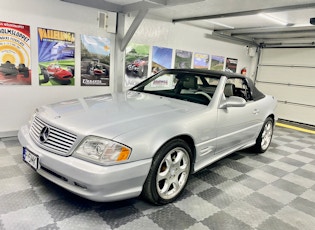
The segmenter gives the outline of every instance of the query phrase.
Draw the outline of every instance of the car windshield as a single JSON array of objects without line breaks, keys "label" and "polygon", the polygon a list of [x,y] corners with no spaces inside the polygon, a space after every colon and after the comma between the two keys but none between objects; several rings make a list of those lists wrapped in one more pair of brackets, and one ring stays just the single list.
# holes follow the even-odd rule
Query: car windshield
[{"label": "car windshield", "polygon": [[210,75],[205,73],[190,72],[180,71],[173,71],[169,70],[167,71],[162,71],[132,88],[133,91],[142,92],[163,96],[205,105],[209,104],[219,81],[219,77]]}]

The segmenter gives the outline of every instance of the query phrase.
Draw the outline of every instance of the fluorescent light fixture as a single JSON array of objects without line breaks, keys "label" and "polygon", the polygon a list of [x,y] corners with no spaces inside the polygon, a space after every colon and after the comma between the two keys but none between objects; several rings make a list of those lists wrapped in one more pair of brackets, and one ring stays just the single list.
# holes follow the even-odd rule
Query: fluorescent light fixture
[{"label": "fluorescent light fixture", "polygon": [[278,24],[283,25],[288,25],[288,23],[282,20],[277,18],[263,13],[259,13],[258,15],[262,17],[272,21]]},{"label": "fluorescent light fixture", "polygon": [[235,27],[231,26],[221,23],[217,22],[210,20],[212,21],[208,20],[203,20],[206,22],[210,24],[212,24],[220,26],[231,29],[235,29],[233,28]]}]

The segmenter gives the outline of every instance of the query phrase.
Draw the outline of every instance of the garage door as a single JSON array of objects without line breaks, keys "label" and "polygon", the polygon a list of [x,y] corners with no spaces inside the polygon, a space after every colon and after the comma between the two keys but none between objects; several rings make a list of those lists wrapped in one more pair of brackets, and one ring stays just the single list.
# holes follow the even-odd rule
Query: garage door
[{"label": "garage door", "polygon": [[278,100],[277,114],[279,118],[292,121],[308,124],[315,125],[315,48],[263,48],[261,51],[260,59],[257,72],[256,85],[263,93],[274,95]]}]

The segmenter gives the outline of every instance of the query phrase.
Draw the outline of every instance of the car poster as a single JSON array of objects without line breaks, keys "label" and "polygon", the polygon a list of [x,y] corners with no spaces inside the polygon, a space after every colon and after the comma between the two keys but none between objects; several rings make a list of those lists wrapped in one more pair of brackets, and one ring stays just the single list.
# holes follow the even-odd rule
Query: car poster
[{"label": "car poster", "polygon": [[209,67],[209,56],[208,54],[200,53],[195,53],[194,56],[194,68],[199,69],[208,69]]},{"label": "car poster", "polygon": [[47,86],[62,85],[74,85],[75,55],[75,34],[71,32],[42,28],[38,28],[38,44],[39,78],[39,84]]},{"label": "car poster", "polygon": [[236,73],[237,66],[238,60],[238,59],[231,58],[227,58],[226,60],[226,64],[225,71],[230,72]]},{"label": "car poster", "polygon": [[217,70],[222,71],[224,68],[224,63],[225,57],[221,56],[212,55],[211,58],[211,64],[210,69],[213,70]]},{"label": "car poster", "polygon": [[81,86],[109,86],[110,61],[110,39],[96,36],[81,35]]},{"label": "car poster", "polygon": [[30,27],[27,25],[18,24],[7,22],[0,21],[0,85],[31,85],[31,68],[30,45]]},{"label": "car poster", "polygon": [[181,50],[176,50],[175,53],[175,68],[180,69],[184,69],[189,68],[190,70],[192,63],[192,52]]},{"label": "car poster", "polygon": [[125,68],[125,84],[127,87],[136,85],[137,84],[141,81],[148,77],[148,63],[150,46],[148,45],[132,43],[129,43],[127,47],[126,46],[126,50],[125,61],[126,59]]},{"label": "car poster", "polygon": [[163,69],[167,69],[171,68],[172,62],[172,54],[173,50],[171,48],[167,48],[155,46],[153,46],[152,49],[152,69],[151,73],[154,74],[158,72]]}]

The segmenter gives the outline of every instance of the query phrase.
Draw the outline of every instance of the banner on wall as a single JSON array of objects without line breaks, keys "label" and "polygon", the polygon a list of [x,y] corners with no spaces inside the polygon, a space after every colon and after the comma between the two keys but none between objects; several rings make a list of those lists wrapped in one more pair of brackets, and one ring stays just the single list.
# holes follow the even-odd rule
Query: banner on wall
[{"label": "banner on wall", "polygon": [[75,55],[75,34],[71,32],[42,28],[38,28],[38,50],[39,72],[39,85],[46,85],[50,86],[55,85],[74,85]]},{"label": "banner on wall", "polygon": [[152,49],[152,69],[151,73],[154,74],[158,72],[163,69],[167,69],[171,68],[172,62],[172,52],[173,52],[171,48],[167,48],[163,47],[153,46]]},{"label": "banner on wall", "polygon": [[195,53],[194,58],[194,68],[199,69],[208,69],[209,67],[209,56],[208,54],[200,53]]},{"label": "banner on wall", "polygon": [[224,68],[224,63],[225,57],[221,56],[212,55],[211,58],[211,64],[210,69],[213,70],[217,70],[222,71]]},{"label": "banner on wall", "polygon": [[127,47],[126,48],[126,53],[125,57],[126,61],[125,66],[125,86],[130,87],[128,86],[133,86],[144,80],[144,79],[148,77],[148,69],[149,49],[150,49],[149,45],[139,44],[133,43],[129,43]]},{"label": "banner on wall", "polygon": [[81,35],[81,86],[109,86],[110,60],[110,40],[107,38],[99,37],[97,36]]},{"label": "banner on wall", "polygon": [[181,50],[176,50],[175,53],[175,68],[180,69],[184,69],[189,68],[189,69],[191,68],[192,60],[192,52]]},{"label": "banner on wall", "polygon": [[236,73],[237,66],[238,60],[239,59],[230,58],[226,58],[226,64],[225,71],[230,72]]},{"label": "banner on wall", "polygon": [[18,24],[7,22],[0,21],[0,85],[31,85],[31,68],[30,45],[30,27],[27,25]]}]

